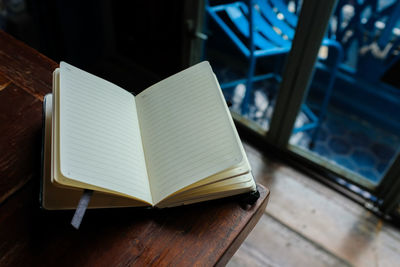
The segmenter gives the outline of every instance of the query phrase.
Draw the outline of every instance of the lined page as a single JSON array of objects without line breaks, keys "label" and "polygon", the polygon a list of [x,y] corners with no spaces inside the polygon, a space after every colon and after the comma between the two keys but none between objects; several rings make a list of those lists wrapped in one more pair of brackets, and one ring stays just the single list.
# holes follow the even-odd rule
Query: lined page
[{"label": "lined page", "polygon": [[115,191],[141,199],[147,202],[152,203],[143,150],[134,97],[130,93],[115,85],[61,61],[60,68],[60,159],[62,175],[70,179]]},{"label": "lined page", "polygon": [[138,114],[151,189],[155,204],[162,199],[182,188],[241,162],[242,154],[231,118],[210,66],[207,62],[203,62],[166,79],[140,93],[136,98]]}]

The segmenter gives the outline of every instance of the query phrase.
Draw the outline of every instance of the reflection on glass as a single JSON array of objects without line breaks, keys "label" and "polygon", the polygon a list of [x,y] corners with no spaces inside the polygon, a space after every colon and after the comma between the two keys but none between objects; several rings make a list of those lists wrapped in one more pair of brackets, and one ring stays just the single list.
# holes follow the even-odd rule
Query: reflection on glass
[{"label": "reflection on glass", "polygon": [[400,25],[400,2],[391,0],[375,1],[338,1],[336,10],[332,18],[327,35],[338,40],[343,48],[344,56],[335,80],[333,92],[326,110],[321,110],[321,103],[326,90],[326,80],[329,74],[323,69],[317,68],[305,103],[317,114],[321,112],[326,112],[319,129],[294,133],[289,141],[291,145],[309,152],[318,157],[320,163],[330,169],[334,169],[349,178],[357,177],[356,182],[363,182],[357,178],[362,178],[366,184],[374,186],[378,184],[400,148],[400,122],[395,115],[400,107],[400,94],[398,78],[399,65]]}]

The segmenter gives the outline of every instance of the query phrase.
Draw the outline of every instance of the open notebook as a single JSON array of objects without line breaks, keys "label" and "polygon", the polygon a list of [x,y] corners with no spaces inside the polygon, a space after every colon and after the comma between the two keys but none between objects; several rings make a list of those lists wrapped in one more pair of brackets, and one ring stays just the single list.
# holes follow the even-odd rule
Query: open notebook
[{"label": "open notebook", "polygon": [[44,107],[45,121],[44,154],[42,193],[42,206],[47,209],[70,209],[75,208],[83,189],[90,189],[95,191],[88,208],[144,206],[171,207],[229,196],[256,190],[249,164],[218,83],[208,62],[203,62],[178,73],[148,88],[136,96],[109,82],[61,61],[60,67],[53,72],[53,94],[45,97]]}]

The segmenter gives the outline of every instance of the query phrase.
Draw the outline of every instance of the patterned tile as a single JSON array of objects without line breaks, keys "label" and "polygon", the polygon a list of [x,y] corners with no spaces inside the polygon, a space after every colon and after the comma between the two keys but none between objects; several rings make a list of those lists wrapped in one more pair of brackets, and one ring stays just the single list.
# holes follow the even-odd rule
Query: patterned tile
[{"label": "patterned tile", "polygon": [[[307,149],[330,162],[359,174],[373,182],[378,183],[391,161],[400,145],[400,136],[388,132],[376,127],[370,122],[360,119],[353,115],[346,114],[334,107],[330,107],[318,133],[313,147],[310,147],[311,135],[312,131],[302,132],[292,135],[290,143]],[[249,113],[245,116],[254,121],[265,130],[268,130],[270,119],[273,111],[276,93],[278,86],[276,82],[269,80],[255,83],[251,94],[251,98],[249,102]],[[234,87],[224,89],[224,94],[227,100],[233,104],[231,108],[240,113],[244,96],[246,91],[246,84],[240,84]],[[221,83],[245,77],[245,72],[241,71],[232,72],[225,69],[216,68],[214,63],[214,67],[218,78]],[[307,122],[307,118],[304,114],[300,113],[295,123],[295,127],[300,126]]]},{"label": "patterned tile", "polygon": [[371,145],[371,149],[375,156],[379,159],[383,161],[388,161],[393,158],[393,157],[395,154],[395,150],[391,147],[385,144],[379,143],[374,143]]},{"label": "patterned tile", "polygon": [[[309,149],[322,157],[334,162],[338,165],[361,175],[365,178],[373,182],[378,183],[394,157],[396,153],[397,148],[400,148],[400,141],[398,137],[367,122],[359,120],[356,116],[350,116],[332,108],[328,110],[327,116],[322,125],[321,133],[317,135],[317,141],[321,146],[325,146],[323,153],[319,153],[320,149],[304,147]],[[302,144],[300,139],[297,145]],[[331,153],[325,153],[327,149]]]},{"label": "patterned tile", "polygon": [[332,137],[331,137],[328,143],[328,147],[332,152],[340,155],[344,155],[349,154],[349,153],[351,149],[351,143],[347,140],[340,136],[334,136]]},{"label": "patterned tile", "polygon": [[369,137],[366,133],[356,130],[354,131],[350,131],[348,134],[348,139],[351,144],[358,147],[360,146],[367,147],[370,145],[371,141]]},{"label": "patterned tile", "polygon": [[338,165],[348,169],[349,170],[354,170],[356,168],[356,164],[351,160],[349,160],[349,158],[345,156],[335,156],[337,157],[333,157],[333,161]]},{"label": "patterned tile", "polygon": [[358,149],[355,149],[351,156],[351,157],[353,160],[357,165],[358,166],[364,168],[369,168],[375,166],[376,159],[370,151],[365,150],[357,148]]}]

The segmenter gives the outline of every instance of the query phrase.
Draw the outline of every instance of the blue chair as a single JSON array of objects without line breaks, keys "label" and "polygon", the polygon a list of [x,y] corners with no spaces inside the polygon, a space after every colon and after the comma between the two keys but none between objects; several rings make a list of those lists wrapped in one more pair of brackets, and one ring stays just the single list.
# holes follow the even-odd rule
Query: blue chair
[{"label": "blue chair", "polygon": [[[249,64],[247,78],[220,84],[223,89],[242,83],[246,83],[246,90],[241,109],[244,116],[249,111],[249,105],[253,83],[261,80],[274,78],[278,81],[282,80],[277,72],[260,75],[255,75],[255,71],[256,63],[259,59],[274,56],[288,54],[291,48],[291,44],[294,37],[297,20],[297,16],[288,10],[286,4],[279,0],[250,0],[249,5],[243,2],[236,2],[212,6],[207,3],[206,10],[209,15],[212,19],[223,31],[238,49],[244,57],[248,59]],[[336,41],[325,38],[322,44],[329,48],[329,55],[326,60],[318,62],[317,67],[326,68],[330,69],[330,76],[326,86],[326,91],[318,117],[303,103],[302,110],[308,118],[309,122],[301,126],[294,129],[294,133],[319,128],[321,122],[326,112],[326,109],[330,98],[338,66],[341,60],[342,52],[341,45]]]},{"label": "blue chair", "polygon": [[[400,121],[392,114],[397,114],[400,107],[400,83],[396,73],[399,69],[400,57],[400,1],[372,0],[357,1],[339,0],[331,20],[331,26],[328,33],[330,37],[341,44],[343,51],[343,59],[335,80],[335,89],[331,101],[345,114],[351,114],[377,127],[396,133],[400,133]],[[324,92],[316,86],[315,95],[320,95]],[[324,81],[316,76],[315,83]]]},{"label": "blue chair", "polygon": [[[374,83],[380,83],[381,78],[387,70],[391,68],[400,58],[399,50],[400,44],[400,34],[398,30],[400,22],[400,1],[388,1],[385,7],[379,7],[382,1],[375,0],[355,1],[350,4],[348,0],[340,0],[337,5],[334,15],[337,25],[332,32],[333,37],[342,44],[345,60],[357,62],[353,67],[346,64],[341,64],[341,70],[346,73]],[[351,7],[352,13],[350,17],[344,15],[346,7]],[[355,60],[348,59],[352,57],[357,59]]]}]

